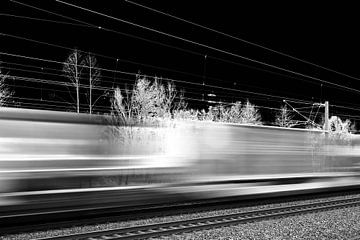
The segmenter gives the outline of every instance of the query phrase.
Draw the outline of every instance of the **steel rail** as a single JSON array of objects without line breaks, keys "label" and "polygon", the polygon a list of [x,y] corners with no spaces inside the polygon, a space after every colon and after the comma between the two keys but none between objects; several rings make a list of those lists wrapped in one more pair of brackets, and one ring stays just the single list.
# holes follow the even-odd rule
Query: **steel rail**
[{"label": "steel rail", "polygon": [[354,197],[354,198],[338,200],[332,200],[324,202],[311,203],[282,207],[277,207],[261,210],[257,210],[231,214],[208,217],[197,218],[186,220],[168,222],[156,224],[152,224],[141,226],[129,227],[106,230],[87,232],[83,233],[41,238],[35,240],[47,240],[51,239],[55,240],[86,239],[90,240],[105,239],[142,239],[158,237],[196,231],[200,230],[211,229],[219,227],[251,222],[262,220],[315,212],[360,205],[360,197]]}]

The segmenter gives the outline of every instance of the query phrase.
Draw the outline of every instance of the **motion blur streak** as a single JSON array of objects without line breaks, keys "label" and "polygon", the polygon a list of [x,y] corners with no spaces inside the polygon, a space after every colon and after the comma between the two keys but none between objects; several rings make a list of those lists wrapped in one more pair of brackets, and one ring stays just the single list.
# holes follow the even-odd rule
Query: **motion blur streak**
[{"label": "motion blur streak", "polygon": [[197,181],[201,179],[241,178],[277,175],[338,173],[356,171],[360,152],[358,148],[359,138],[354,136],[346,140],[331,140],[326,132],[313,130],[289,129],[272,127],[192,121],[171,121],[163,124],[134,126],[115,125],[111,116],[105,116],[7,108],[0,108],[0,193],[65,189],[76,189],[104,187],[144,186],[154,184],[170,184]]}]

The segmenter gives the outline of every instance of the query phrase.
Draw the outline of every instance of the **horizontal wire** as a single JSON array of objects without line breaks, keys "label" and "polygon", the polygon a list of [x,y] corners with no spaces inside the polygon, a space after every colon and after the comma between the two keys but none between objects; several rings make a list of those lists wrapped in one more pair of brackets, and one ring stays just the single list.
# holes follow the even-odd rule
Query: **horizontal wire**
[{"label": "horizontal wire", "polygon": [[281,52],[265,46],[255,43],[252,42],[239,37],[234,36],[230,34],[199,24],[179,17],[173,15],[138,3],[133,1],[127,0],[124,1],[127,2],[133,5],[152,11],[172,18],[192,25],[212,32],[222,35],[229,38],[234,39],[253,46],[272,52],[282,56],[284,56],[303,63],[314,66],[327,71],[335,73],[339,75],[347,77],[359,81],[360,79],[338,71],[314,63],[309,61],[305,60],[299,58],[286,53]]},{"label": "horizontal wire", "polygon": [[[91,53],[92,55],[106,58],[114,60],[119,60],[125,62],[129,62],[133,64],[142,65],[147,67],[151,67],[156,69],[160,69],[172,72],[174,72],[194,77],[204,79],[204,76],[202,75],[190,73],[176,70],[157,66],[141,63],[133,61],[125,60],[104,55],[95,53]],[[220,61],[233,64],[251,69],[260,71],[280,76],[295,79],[302,81],[305,81],[310,83],[315,84],[314,82],[293,76],[288,75],[276,72],[255,67],[245,64],[238,63],[210,56],[207,57]],[[54,47],[73,51],[74,49],[67,47],[51,43],[45,42],[23,37],[13,35],[4,33],[0,33],[0,35],[33,42],[40,44],[47,45]],[[220,81],[224,82],[233,83],[233,81],[231,80],[217,78],[206,76],[205,79],[208,80]],[[249,86],[258,88],[262,89],[259,87],[238,83],[238,85],[243,86]],[[86,54],[90,54],[84,51],[78,50],[78,51]],[[113,78],[112,76],[107,78]],[[333,87],[335,86],[330,86]],[[338,88],[340,87],[335,87]]]},{"label": "horizontal wire", "polygon": [[[59,0],[55,0],[55,1],[68,6],[75,8],[98,15],[114,20],[124,23],[149,31],[154,32],[158,34],[182,41],[198,46],[211,50],[231,56],[235,57],[255,63],[279,70],[307,78],[332,85],[344,88],[345,89],[359,93],[360,93],[360,90],[323,80],[319,78],[311,76],[290,70],[257,60],[224,50],[214,47],[201,43],[181,37],[148,27],[129,21],[119,18],[106,14],[93,10],[70,3]],[[17,1],[11,0],[9,0],[15,2]]]},{"label": "horizontal wire", "polygon": [[[246,93],[263,96],[281,99],[292,99],[298,101],[305,101],[303,100],[296,99],[294,98],[290,98],[279,96],[269,94],[261,93],[256,92],[230,88],[207,84],[198,83],[190,82],[182,80],[170,78],[165,78],[161,77],[161,78],[154,76],[129,72],[115,70],[111,70],[102,68],[92,68],[95,69],[119,73],[127,75],[136,76],[141,76],[153,79],[159,79],[167,81],[171,81],[181,83],[190,84],[196,86],[206,86],[210,88],[212,88],[226,90],[237,92]],[[13,54],[4,52],[0,52],[0,54],[10,56],[29,59],[34,60],[49,62],[60,64],[62,64],[62,62],[40,58],[35,57],[31,57],[17,54]],[[85,69],[87,66],[84,65]],[[74,64],[69,64],[72,65]],[[81,66],[83,65],[78,65]]]},{"label": "horizontal wire", "polygon": [[[230,55],[263,65],[293,74],[303,77],[318,81],[324,83],[346,89],[350,91],[360,92],[359,90],[353,88],[338,84],[323,80],[319,78],[314,77],[304,74],[293,71],[280,67],[252,59],[236,54],[203,44],[195,42],[191,40],[186,39],[150,28],[121,19],[85,8],[59,0],[56,0],[57,2],[86,11],[116,20],[138,27],[164,35],[170,37],[180,40],[184,41],[200,46]],[[105,29],[99,26],[91,24],[69,17],[46,10],[27,4],[14,0],[10,0],[11,2],[35,9],[74,21],[100,29]]]}]

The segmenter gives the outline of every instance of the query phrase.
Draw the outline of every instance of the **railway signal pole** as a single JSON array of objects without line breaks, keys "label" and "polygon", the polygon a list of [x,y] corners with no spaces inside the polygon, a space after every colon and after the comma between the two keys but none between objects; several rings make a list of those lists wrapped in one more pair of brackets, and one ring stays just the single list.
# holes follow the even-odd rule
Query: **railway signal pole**
[{"label": "railway signal pole", "polygon": [[324,102],[326,103],[320,104],[318,105],[325,108],[325,123],[324,130],[327,131],[329,130],[329,102],[327,101]]},{"label": "railway signal pole", "polygon": [[324,130],[327,131],[329,130],[329,102],[327,101],[325,101],[325,123]]}]

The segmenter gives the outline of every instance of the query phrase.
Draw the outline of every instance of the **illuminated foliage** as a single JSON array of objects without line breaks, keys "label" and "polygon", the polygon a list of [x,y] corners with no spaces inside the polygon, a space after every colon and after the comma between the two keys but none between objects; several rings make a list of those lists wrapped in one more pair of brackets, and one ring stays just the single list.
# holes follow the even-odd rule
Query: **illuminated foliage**
[{"label": "illuminated foliage", "polygon": [[0,69],[0,106],[4,106],[9,99],[11,98],[12,94],[12,93],[8,88],[5,83],[6,78],[7,80],[8,75],[2,74]]}]

